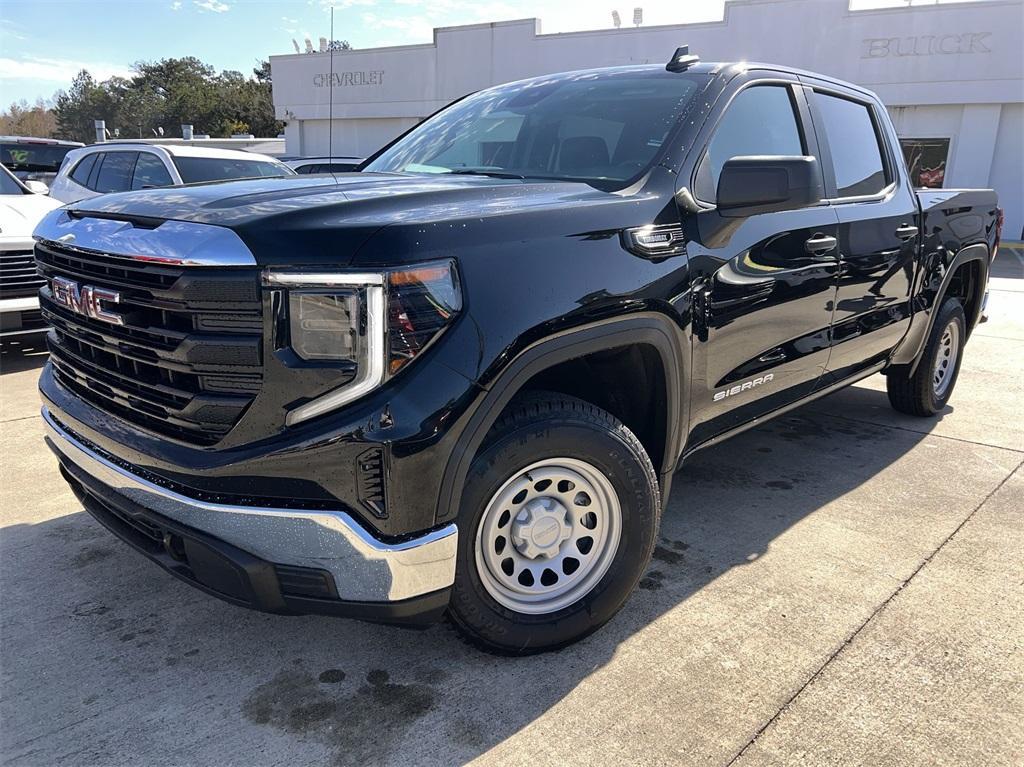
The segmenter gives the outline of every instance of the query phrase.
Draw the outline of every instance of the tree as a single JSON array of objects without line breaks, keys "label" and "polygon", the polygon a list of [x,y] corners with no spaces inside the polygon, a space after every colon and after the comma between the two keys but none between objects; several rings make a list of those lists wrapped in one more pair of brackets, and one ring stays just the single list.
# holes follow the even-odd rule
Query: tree
[{"label": "tree", "polygon": [[38,99],[35,104],[30,106],[25,100],[11,104],[8,110],[0,114],[0,134],[47,138],[52,137],[56,131],[56,119],[53,111],[43,99]]},{"label": "tree", "polygon": [[194,57],[136,63],[134,76],[127,78],[112,78],[99,84],[84,70],[76,77],[68,91],[57,93],[55,112],[58,132],[62,136],[84,141],[94,141],[93,120],[104,119],[110,132],[117,130],[125,137],[147,137],[162,128],[167,136],[177,135],[181,124],[193,124],[197,132],[220,136],[228,136],[244,127],[256,135],[275,136],[281,131],[281,123],[274,118],[269,62],[260,62],[250,79],[236,71],[219,72]]},{"label": "tree", "polygon": [[58,137],[71,140],[90,142],[95,140],[94,119],[103,119],[107,115],[112,115],[114,106],[110,93],[97,83],[88,71],[83,69],[74,79],[68,92],[60,91],[56,94],[54,113],[56,118]]}]

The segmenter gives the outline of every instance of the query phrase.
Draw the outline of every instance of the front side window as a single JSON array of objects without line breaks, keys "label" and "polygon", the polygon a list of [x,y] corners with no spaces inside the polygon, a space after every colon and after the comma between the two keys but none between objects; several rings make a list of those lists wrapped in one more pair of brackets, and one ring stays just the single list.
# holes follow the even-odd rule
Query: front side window
[{"label": "front side window", "polygon": [[149,153],[140,153],[138,160],[135,167],[132,185],[132,190],[168,186],[173,185],[173,180],[163,162],[159,157]]},{"label": "front side window", "polygon": [[173,160],[185,184],[229,180],[274,177],[293,175],[291,169],[281,163],[244,159],[188,156],[175,156]]},{"label": "front side window", "polygon": [[98,156],[97,154],[89,154],[78,163],[71,174],[72,180],[81,185],[88,187],[89,177]]},{"label": "front side window", "polygon": [[133,171],[139,153],[133,152],[108,152],[103,154],[94,186],[95,191],[102,193],[110,193],[131,190]]},{"label": "front side window", "polygon": [[826,134],[831,155],[838,197],[847,197],[878,194],[887,186],[887,180],[877,132],[869,107],[864,104],[838,97],[815,92],[813,97]]},{"label": "front side window", "polygon": [[363,169],[370,172],[457,173],[583,181],[604,189],[619,189],[647,168],[659,154],[664,141],[706,79],[703,75],[677,73],[624,71],[612,74],[549,77],[485,90],[461,100],[420,124]]},{"label": "front side window", "polygon": [[699,198],[710,201],[715,199],[719,176],[725,163],[735,157],[765,155],[804,156],[804,149],[789,89],[785,86],[765,85],[750,87],[740,92],[731,103],[721,121],[716,127],[698,171],[696,189]]}]

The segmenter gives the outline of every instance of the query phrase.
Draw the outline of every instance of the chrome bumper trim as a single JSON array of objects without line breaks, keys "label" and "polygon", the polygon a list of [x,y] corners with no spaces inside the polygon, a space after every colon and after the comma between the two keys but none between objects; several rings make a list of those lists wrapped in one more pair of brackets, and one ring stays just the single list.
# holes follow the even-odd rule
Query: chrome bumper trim
[{"label": "chrome bumper trim", "polygon": [[17,298],[0,299],[0,314],[15,312],[30,311],[39,309],[39,300],[37,295]]},{"label": "chrome bumper trim", "polygon": [[403,543],[389,544],[377,540],[344,511],[314,511],[219,504],[196,500],[150,482],[101,456],[63,429],[43,406],[42,413],[48,440],[66,460],[109,488],[141,506],[213,536],[273,563],[323,568],[332,574],[341,600],[376,602],[404,600],[449,587],[454,581],[458,529],[453,523]]}]

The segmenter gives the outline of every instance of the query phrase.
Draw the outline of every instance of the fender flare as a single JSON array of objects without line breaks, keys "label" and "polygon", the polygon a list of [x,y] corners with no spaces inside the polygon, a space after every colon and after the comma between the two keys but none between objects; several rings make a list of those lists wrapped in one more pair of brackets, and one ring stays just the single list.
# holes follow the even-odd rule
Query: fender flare
[{"label": "fender flare", "polygon": [[[965,247],[958,251],[946,268],[941,281],[935,292],[935,297],[930,306],[921,313],[927,316],[923,326],[911,347],[904,350],[898,350],[893,359],[892,365],[909,365],[909,375],[913,375],[923,355],[926,343],[934,324],[938,309],[944,300],[953,276],[962,265],[974,261],[981,263],[981,277],[978,288],[982,293],[977,298],[982,299],[987,282],[990,263],[988,246],[983,243],[976,243]],[[974,315],[966,318],[968,333],[976,326],[981,311],[982,301],[978,299],[975,303]]]},{"label": "fender flare", "polygon": [[490,385],[485,388],[447,461],[442,480],[435,521],[439,524],[457,517],[463,487],[473,459],[489,430],[511,399],[537,374],[558,364],[599,351],[640,344],[652,346],[659,355],[665,377],[666,403],[665,442],[662,467],[656,467],[662,484],[662,505],[667,501],[670,480],[678,459],[688,402],[683,384],[683,351],[678,340],[681,330],[665,315],[646,313],[591,324],[555,335],[529,346],[512,359]]}]

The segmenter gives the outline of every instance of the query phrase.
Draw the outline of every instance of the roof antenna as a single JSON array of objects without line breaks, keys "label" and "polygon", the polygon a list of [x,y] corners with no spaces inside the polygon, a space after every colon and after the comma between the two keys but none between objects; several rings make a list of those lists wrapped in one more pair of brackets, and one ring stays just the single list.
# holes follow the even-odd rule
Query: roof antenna
[{"label": "roof antenna", "polygon": [[329,93],[329,138],[328,161],[331,172],[332,178],[337,181],[333,165],[333,96],[334,82],[333,78],[334,70],[333,63],[335,47],[334,42],[334,6],[332,5],[330,11],[330,40],[328,45],[329,51],[330,70]]},{"label": "roof antenna", "polygon": [[680,72],[684,71],[694,64],[700,61],[698,56],[689,53],[689,46],[685,45],[677,48],[671,59],[666,66],[666,70],[670,72]]}]

